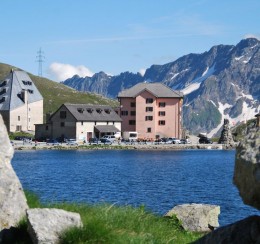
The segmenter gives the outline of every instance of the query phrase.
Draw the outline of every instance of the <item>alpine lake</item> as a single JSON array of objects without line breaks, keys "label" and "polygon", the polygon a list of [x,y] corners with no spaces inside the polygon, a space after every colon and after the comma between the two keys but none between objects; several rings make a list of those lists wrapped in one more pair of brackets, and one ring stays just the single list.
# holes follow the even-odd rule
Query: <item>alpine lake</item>
[{"label": "alpine lake", "polygon": [[146,150],[28,150],[15,152],[12,164],[24,188],[37,194],[43,203],[61,202],[86,203],[91,204],[105,202],[120,205],[130,205],[137,207],[144,205],[148,210],[162,216],[176,205],[187,203],[200,203],[220,205],[221,211],[219,218],[220,226],[226,225],[244,218],[250,215],[258,214],[258,211],[251,207],[243,204],[237,189],[232,183],[234,168],[235,150],[154,150],[150,151]]}]

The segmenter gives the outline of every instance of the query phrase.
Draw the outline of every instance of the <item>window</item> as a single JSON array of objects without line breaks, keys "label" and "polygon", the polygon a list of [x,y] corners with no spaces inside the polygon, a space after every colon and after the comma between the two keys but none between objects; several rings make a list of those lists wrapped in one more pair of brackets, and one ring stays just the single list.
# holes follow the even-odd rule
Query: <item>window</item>
[{"label": "window", "polygon": [[49,129],[48,125],[46,125],[45,130],[48,130]]},{"label": "window", "polygon": [[0,92],[0,96],[1,95],[6,93],[6,88],[2,88],[4,89]]},{"label": "window", "polygon": [[35,92],[32,90],[28,89],[28,91],[31,95],[32,94]]},{"label": "window", "polygon": [[160,116],[165,116],[166,112],[165,114],[165,111],[159,111],[158,114]]},{"label": "window", "polygon": [[153,107],[146,107],[146,112],[152,112],[153,111]]},{"label": "window", "polygon": [[147,129],[147,133],[151,133],[152,129],[151,131],[151,127],[148,127]]},{"label": "window", "polygon": [[87,110],[88,113],[92,113],[93,111],[93,109],[89,108]]},{"label": "window", "polygon": [[130,105],[132,107],[136,107],[136,103],[135,102],[131,102]]},{"label": "window", "polygon": [[61,119],[65,119],[66,117],[66,111],[60,111],[60,117]]},{"label": "window", "polygon": [[22,131],[22,126],[21,125],[17,125],[16,127],[16,131]]},{"label": "window", "polygon": [[96,112],[100,114],[101,114],[102,110],[103,109],[99,108],[95,110],[97,111]]},{"label": "window", "polygon": [[5,101],[5,97],[3,97],[0,99],[0,103],[3,103]]},{"label": "window", "polygon": [[66,126],[65,125],[65,122],[61,122],[60,125],[62,127]]},{"label": "window", "polygon": [[159,123],[157,124],[161,125],[165,125],[165,120],[159,120]]},{"label": "window", "polygon": [[30,118],[28,118],[29,122],[31,121]]},{"label": "window", "polygon": [[164,102],[159,102],[159,107],[165,107],[166,105],[166,103]]},{"label": "window", "polygon": [[108,109],[103,110],[106,112],[104,113],[110,114],[112,112],[110,111],[112,110]]},{"label": "window", "polygon": [[136,111],[131,111],[130,114],[132,116],[136,116]]},{"label": "window", "polygon": [[152,121],[153,120],[153,116],[145,116],[145,120],[148,121]]},{"label": "window", "polygon": [[81,122],[82,127],[84,122],[82,121],[81,121]]},{"label": "window", "polygon": [[128,115],[128,111],[121,111],[121,115],[123,116],[127,116]]},{"label": "window", "polygon": [[18,121],[20,121],[20,116],[18,116]]},{"label": "window", "polygon": [[83,113],[84,109],[82,108],[77,108],[77,110],[79,113]]},{"label": "window", "polygon": [[136,125],[136,120],[129,120],[129,125]]},{"label": "window", "polygon": [[150,104],[153,103],[153,98],[146,98],[146,104]]},{"label": "window", "polygon": [[0,85],[0,87],[5,86],[7,83],[6,79],[5,81],[3,81]]}]

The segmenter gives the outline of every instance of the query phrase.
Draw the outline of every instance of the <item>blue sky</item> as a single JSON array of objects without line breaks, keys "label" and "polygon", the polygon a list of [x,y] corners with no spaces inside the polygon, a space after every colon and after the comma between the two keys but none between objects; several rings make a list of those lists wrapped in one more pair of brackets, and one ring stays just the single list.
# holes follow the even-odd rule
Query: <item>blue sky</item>
[{"label": "blue sky", "polygon": [[41,47],[44,52],[45,60],[43,64],[43,76],[59,81],[72,76],[77,73],[81,76],[90,76],[94,73],[101,71],[114,75],[127,71],[142,73],[153,64],[163,64],[173,61],[182,56],[191,53],[201,53],[210,49],[213,45],[224,44],[236,45],[241,39],[252,36],[260,38],[260,0],[171,0],[152,1],[144,0],[54,0],[8,0],[0,2],[1,16],[0,25],[1,29],[0,48],[0,62],[10,64],[37,75],[38,71],[38,64],[36,60],[37,52]]}]

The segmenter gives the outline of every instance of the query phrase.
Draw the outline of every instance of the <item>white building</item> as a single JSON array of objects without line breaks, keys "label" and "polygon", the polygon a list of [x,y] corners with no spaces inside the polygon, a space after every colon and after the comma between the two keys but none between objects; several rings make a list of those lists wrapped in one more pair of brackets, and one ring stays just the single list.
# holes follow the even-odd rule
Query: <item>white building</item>
[{"label": "white building", "polygon": [[27,73],[23,71],[16,71],[12,70],[9,74],[4,80],[0,82],[0,113],[2,116],[8,131],[10,132],[23,131],[35,131],[35,124],[43,123],[43,98],[33,82],[32,81]]},{"label": "white building", "polygon": [[98,139],[104,135],[110,134],[112,135],[117,132],[121,132],[121,119],[117,113],[109,106],[103,105],[73,104],[65,103],[53,114],[49,117],[46,124],[40,124],[36,125],[36,129],[35,138],[39,140],[49,138],[71,139],[82,140],[80,141],[86,140],[87,141],[91,138],[97,137]]}]

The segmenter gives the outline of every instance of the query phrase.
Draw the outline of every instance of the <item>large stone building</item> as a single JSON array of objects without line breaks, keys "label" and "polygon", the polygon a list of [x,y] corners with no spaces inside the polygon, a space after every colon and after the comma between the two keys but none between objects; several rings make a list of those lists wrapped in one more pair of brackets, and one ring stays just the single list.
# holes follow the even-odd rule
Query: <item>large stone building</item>
[{"label": "large stone building", "polygon": [[138,137],[141,139],[154,139],[160,137],[173,137],[180,138],[182,134],[182,128],[181,124],[182,112],[183,95],[180,91],[175,91],[160,83],[139,83],[131,88],[123,91],[118,94],[118,98],[120,103],[120,112],[122,120],[122,132],[129,131],[134,131],[138,132]]},{"label": "large stone building", "polygon": [[35,124],[43,123],[43,98],[33,82],[32,81],[27,73],[23,71],[16,71],[12,70],[9,74],[4,80],[0,82],[0,112],[3,118],[5,124],[9,132],[24,131],[35,131]]},{"label": "large stone building", "polygon": [[40,139],[52,138],[54,139],[58,138],[63,139],[75,139],[81,141],[87,141],[91,138],[95,137],[99,138],[106,134],[113,134],[117,132],[121,132],[121,119],[117,113],[109,106],[101,105],[75,104],[71,104],[65,103],[53,114],[48,118],[46,124],[40,124],[36,125],[36,129],[35,138],[39,140]]}]

